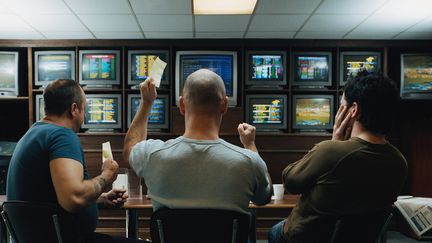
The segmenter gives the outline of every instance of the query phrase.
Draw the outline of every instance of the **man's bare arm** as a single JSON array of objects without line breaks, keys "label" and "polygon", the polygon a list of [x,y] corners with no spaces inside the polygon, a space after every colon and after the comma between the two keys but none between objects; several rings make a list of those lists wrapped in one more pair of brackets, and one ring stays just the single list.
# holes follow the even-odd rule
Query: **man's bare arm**
[{"label": "man's bare arm", "polygon": [[50,170],[53,183],[59,204],[66,210],[70,212],[75,212],[90,205],[95,203],[99,196],[108,189],[117,176],[118,164],[114,161],[110,160],[104,161],[103,170],[101,174],[93,179],[87,180],[83,179],[83,165],[78,161],[67,158],[58,158],[50,161]]}]

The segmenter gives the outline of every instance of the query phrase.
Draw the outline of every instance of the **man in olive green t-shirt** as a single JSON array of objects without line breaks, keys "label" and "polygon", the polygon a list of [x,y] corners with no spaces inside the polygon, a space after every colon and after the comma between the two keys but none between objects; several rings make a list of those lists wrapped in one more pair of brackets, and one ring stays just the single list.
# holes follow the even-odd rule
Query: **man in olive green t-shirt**
[{"label": "man in olive green t-shirt", "polygon": [[331,229],[325,219],[329,216],[340,216],[388,209],[396,199],[403,185],[407,172],[407,163],[403,155],[385,139],[390,129],[396,113],[399,96],[393,81],[381,75],[363,72],[346,84],[340,107],[336,115],[332,140],[319,143],[301,159],[287,166],[282,173],[284,186],[287,191],[294,194],[302,194],[300,200],[287,219],[274,226],[269,234],[269,243],[289,242],[302,243],[309,243],[326,242],[323,237]]}]

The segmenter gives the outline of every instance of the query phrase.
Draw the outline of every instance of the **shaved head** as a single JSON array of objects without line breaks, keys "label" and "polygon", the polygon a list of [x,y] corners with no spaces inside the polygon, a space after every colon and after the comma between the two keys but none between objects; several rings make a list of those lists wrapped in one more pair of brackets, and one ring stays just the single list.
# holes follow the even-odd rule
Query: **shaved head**
[{"label": "shaved head", "polygon": [[210,70],[206,69],[199,69],[188,76],[184,84],[183,89],[183,96],[186,102],[191,105],[192,109],[197,109],[204,112],[205,111],[212,112],[220,107],[221,104],[226,95],[224,83],[220,76]]}]

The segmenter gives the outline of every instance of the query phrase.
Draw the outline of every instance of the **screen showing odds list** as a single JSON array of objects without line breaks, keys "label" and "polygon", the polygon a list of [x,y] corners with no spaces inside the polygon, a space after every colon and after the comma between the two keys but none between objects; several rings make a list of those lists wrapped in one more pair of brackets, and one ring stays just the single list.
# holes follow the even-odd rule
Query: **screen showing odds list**
[{"label": "screen showing odds list", "polygon": [[377,56],[369,55],[353,55],[349,56],[345,56],[344,69],[344,80],[347,80],[351,78],[355,78],[356,77],[358,72],[365,70],[369,72],[376,72],[378,68],[378,61],[377,63],[378,58]]},{"label": "screen showing odds list", "polygon": [[38,80],[43,81],[50,81],[58,79],[71,79],[71,62],[73,61],[71,55],[63,54],[53,54],[49,55],[38,55]]},{"label": "screen showing odds list", "polygon": [[296,66],[295,79],[298,81],[327,81],[329,78],[329,64],[327,56],[298,56],[295,64]]},{"label": "screen showing odds list", "polygon": [[252,69],[249,77],[253,80],[282,80],[283,78],[282,56],[278,55],[252,55]]},{"label": "screen showing odds list", "polygon": [[[159,56],[161,60],[165,60],[167,58],[162,56],[149,54],[133,54],[131,59],[131,70],[132,80],[146,80],[149,75],[152,68],[154,62]],[[162,80],[166,79],[165,78],[165,74],[162,75]]]},{"label": "screen showing odds list", "polygon": [[[155,99],[151,109],[148,121],[149,124],[164,124],[165,122],[165,100],[160,98],[156,98],[158,99]],[[133,97],[131,101],[132,109],[131,120],[134,118],[138,110],[141,101],[141,97]]]},{"label": "screen showing odds list", "polygon": [[108,97],[104,98],[97,97],[99,98],[87,98],[86,103],[87,101],[86,107],[87,107],[85,115],[85,119],[87,124],[114,124],[118,123],[118,102],[117,98],[112,98]]},{"label": "screen showing odds list", "polygon": [[83,62],[83,66],[82,79],[85,80],[116,80],[116,54],[84,54],[82,64]]},{"label": "screen showing odds list", "polygon": [[185,55],[181,56],[181,76],[180,78],[182,83],[180,87],[184,84],[184,82],[190,74],[200,69],[204,68],[209,69],[216,73],[221,77],[224,82],[227,96],[232,96],[233,92],[233,55],[200,55]]},{"label": "screen showing odds list", "polygon": [[252,104],[252,123],[255,124],[280,124],[283,122],[282,118],[283,112],[282,114],[283,106],[282,108],[283,101],[280,99],[274,99],[269,102],[265,102],[267,103],[257,101]]}]

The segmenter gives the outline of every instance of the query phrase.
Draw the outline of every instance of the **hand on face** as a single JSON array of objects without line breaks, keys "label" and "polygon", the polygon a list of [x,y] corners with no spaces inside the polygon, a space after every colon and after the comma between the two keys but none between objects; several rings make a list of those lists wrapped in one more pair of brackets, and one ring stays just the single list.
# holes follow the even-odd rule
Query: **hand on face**
[{"label": "hand on face", "polygon": [[157,93],[155,85],[153,83],[153,79],[154,78],[150,77],[140,84],[140,89],[142,100],[147,102],[149,103],[153,103],[157,96]]},{"label": "hand on face", "polygon": [[354,122],[356,119],[353,115],[352,110],[351,112],[347,106],[348,105],[342,104],[339,108],[335,118],[335,123],[333,127],[333,135],[332,140],[339,140],[341,141],[349,139],[351,136],[352,129]]}]

